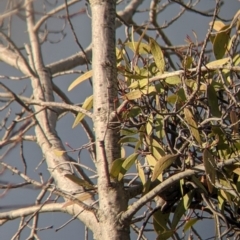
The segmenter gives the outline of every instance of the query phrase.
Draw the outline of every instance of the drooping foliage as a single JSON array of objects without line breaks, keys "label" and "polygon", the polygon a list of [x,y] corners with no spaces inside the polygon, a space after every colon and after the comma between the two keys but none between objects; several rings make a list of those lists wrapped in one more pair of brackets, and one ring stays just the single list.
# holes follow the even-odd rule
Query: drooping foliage
[{"label": "drooping foliage", "polygon": [[[169,70],[168,61],[164,51],[153,37],[143,41],[144,31],[139,40],[134,41],[133,37],[124,41],[120,40],[116,50],[118,75],[118,89],[119,97],[116,101],[116,114],[120,126],[117,130],[121,132],[119,143],[122,147],[122,158],[116,159],[111,168],[111,176],[119,181],[127,178],[127,173],[135,165],[138,177],[142,184],[142,195],[148,193],[154,185],[163,183],[166,179],[173,178],[176,174],[183,173],[183,177],[170,186],[170,190],[164,191],[160,195],[165,204],[158,204],[158,197],[155,198],[156,206],[152,212],[154,228],[159,239],[168,239],[177,231],[181,229],[185,232],[193,227],[198,221],[213,216],[216,226],[221,222],[226,231],[217,231],[218,237],[223,236],[232,227],[230,234],[235,233],[234,229],[239,227],[239,208],[240,172],[238,155],[240,150],[239,119],[240,108],[239,68],[240,60],[238,40],[239,24],[239,12],[237,12],[230,24],[226,25],[220,21],[209,22],[210,30],[203,43],[199,43],[196,34],[194,39],[187,38],[188,47],[182,54],[181,49],[176,50],[179,60],[180,70],[176,71]],[[74,84],[80,83],[89,77],[90,72],[75,81]],[[185,170],[195,170],[189,175],[184,175]],[[211,44],[207,46],[209,40]]]}]

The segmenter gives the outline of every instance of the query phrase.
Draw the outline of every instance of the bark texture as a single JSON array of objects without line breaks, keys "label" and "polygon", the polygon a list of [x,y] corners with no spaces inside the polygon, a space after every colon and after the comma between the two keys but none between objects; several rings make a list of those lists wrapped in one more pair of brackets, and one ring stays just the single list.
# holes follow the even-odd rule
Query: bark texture
[{"label": "bark texture", "polygon": [[[35,106],[35,111],[39,113],[35,117],[37,124],[35,128],[37,142],[42,151],[48,166],[49,171],[55,182],[57,187],[62,191],[71,194],[78,192],[81,188],[81,187],[68,179],[63,175],[67,174],[71,174],[70,162],[67,154],[63,154],[62,156],[57,156],[55,153],[55,149],[61,150],[65,150],[63,145],[56,131],[57,114],[54,108],[46,108],[39,106]],[[47,101],[54,101],[52,81],[51,78],[51,74],[44,65],[39,41],[37,32],[34,31],[35,20],[33,14],[27,14],[27,25],[30,43],[29,50],[29,55],[31,82],[33,90],[33,95],[36,100]],[[82,213],[79,217],[91,230],[96,224],[96,219],[93,214],[87,211],[82,211]],[[30,13],[34,12],[33,3],[31,0],[26,0],[26,12]],[[76,204],[72,205],[68,210],[73,213],[77,213],[83,209]],[[91,204],[93,200],[89,199],[86,203]]]},{"label": "bark texture", "polygon": [[98,175],[99,207],[99,218],[101,229],[101,236],[98,236],[97,239],[116,240],[124,239],[125,240],[130,239],[129,234],[129,226],[120,225],[118,219],[119,213],[127,209],[127,200],[123,185],[110,179],[109,174],[109,169],[114,160],[120,157],[120,146],[118,145],[119,135],[119,131],[115,128],[117,127],[114,123],[109,121],[109,116],[114,110],[114,100],[117,99],[117,85],[116,66],[115,43],[115,25],[116,3],[115,1],[93,0],[91,2],[92,18],[92,29],[93,65],[93,83],[94,105],[94,126],[96,137],[96,143],[97,161],[96,163]]}]

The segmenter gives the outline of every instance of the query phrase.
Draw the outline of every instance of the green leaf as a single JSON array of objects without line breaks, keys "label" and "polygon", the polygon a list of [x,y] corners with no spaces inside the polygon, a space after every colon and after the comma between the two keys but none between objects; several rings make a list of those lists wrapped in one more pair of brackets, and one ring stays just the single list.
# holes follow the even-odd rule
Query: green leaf
[{"label": "green leaf", "polygon": [[240,54],[236,54],[233,59],[234,66],[238,66],[240,63]]},{"label": "green leaf", "polygon": [[142,33],[138,42],[136,46],[135,44],[136,47],[134,55],[136,56],[140,54],[139,53],[141,42],[148,28],[148,24],[147,24],[143,32]]},{"label": "green leaf", "polygon": [[146,124],[146,130],[148,136],[149,134],[149,137],[152,133],[153,129],[153,116],[154,115],[150,114],[148,120]]},{"label": "green leaf", "polygon": [[197,177],[193,175],[191,178],[192,180],[197,186],[199,188],[202,190],[204,190],[202,191],[206,194],[208,194],[208,193],[205,187],[204,186]]},{"label": "green leaf", "polygon": [[190,205],[192,201],[193,197],[193,191],[190,191],[186,194],[185,194],[183,198],[182,198],[177,206],[176,210],[175,210],[171,226],[173,230],[175,230],[177,226],[178,225],[181,218]]},{"label": "green leaf", "polygon": [[149,84],[149,79],[141,79],[143,80],[134,81],[134,82],[130,84],[129,88],[132,89],[138,88],[142,88]]},{"label": "green leaf", "polygon": [[183,231],[185,232],[195,224],[199,219],[197,218],[193,218],[189,220],[188,220],[184,226]]},{"label": "green leaf", "polygon": [[120,51],[116,46],[115,50],[116,48],[116,57],[117,61],[121,61],[123,59],[122,56],[122,48]]},{"label": "green leaf", "polygon": [[194,138],[195,138],[197,142],[201,144],[201,139],[198,129],[196,121],[195,121],[191,111],[189,110],[191,109],[185,108],[184,109],[184,113],[186,121],[189,125],[189,127]]},{"label": "green leaf", "polygon": [[75,176],[71,174],[65,174],[64,176],[69,179],[73,182],[79,185],[80,186],[81,186],[87,189],[95,189],[95,188],[94,186],[90,184],[86,181]]},{"label": "green leaf", "polygon": [[207,69],[208,68],[212,67],[216,67],[219,66],[219,67],[224,65],[230,62],[230,58],[229,57],[225,57],[227,58],[224,58],[210,62],[206,64]]},{"label": "green leaf", "polygon": [[71,90],[79,84],[88,79],[91,78],[93,73],[91,69],[90,71],[86,72],[79,77],[71,83],[68,89],[69,92]]},{"label": "green leaf", "polygon": [[[225,28],[225,24],[221,21],[214,21],[213,29],[216,31],[220,31],[224,26]],[[209,25],[212,25],[212,22],[210,22]]]},{"label": "green leaf", "polygon": [[121,170],[123,162],[124,162],[125,158],[121,158],[114,160],[112,165],[111,168],[110,173],[111,177],[116,178],[117,178]]},{"label": "green leaf", "polygon": [[193,57],[189,56],[187,56],[187,58],[186,56],[182,62],[182,65],[184,69],[188,69],[191,68],[193,61]]},{"label": "green leaf", "polygon": [[174,162],[178,155],[176,154],[174,155],[166,155],[158,160],[155,166],[153,171],[151,180],[152,182],[156,180],[160,174]]},{"label": "green leaf", "polygon": [[142,91],[141,92],[138,88],[137,90],[132,91],[124,95],[123,98],[127,100],[133,100],[141,98],[142,94],[143,94]]},{"label": "green leaf", "polygon": [[228,40],[229,42],[231,27],[229,30],[229,25],[223,27],[215,37],[213,44],[213,51],[216,59],[220,59],[224,56],[228,45]]},{"label": "green leaf", "polygon": [[175,104],[177,102],[179,102],[179,98],[177,94],[173,94],[169,96],[168,95],[167,99],[166,99],[168,103]]},{"label": "green leaf", "polygon": [[155,125],[156,135],[159,139],[163,139],[165,136],[165,132],[163,127],[164,125],[164,120],[163,116],[162,116],[158,114],[157,114],[155,118],[156,119],[155,121]]},{"label": "green leaf", "polygon": [[151,52],[155,61],[155,63],[159,70],[160,74],[163,74],[165,69],[165,62],[163,53],[159,45],[158,44],[153,38],[149,38]]},{"label": "green leaf", "polygon": [[231,205],[232,203],[232,198],[230,194],[228,192],[221,189],[220,188],[220,193],[221,195],[226,201],[227,202]]},{"label": "green leaf", "polygon": [[207,182],[208,188],[210,193],[212,193],[213,189],[213,185],[215,184],[216,170],[216,164],[214,159],[211,153],[208,149],[204,149],[203,154],[203,162],[205,169],[207,177]]},{"label": "green leaf", "polygon": [[147,86],[142,90],[141,90],[144,95],[148,95],[153,94],[153,95],[157,93],[155,86]]},{"label": "green leaf", "polygon": [[156,211],[153,215],[153,224],[155,232],[157,232],[159,234],[165,232],[169,230],[167,226],[169,215],[168,213],[164,214],[163,214],[161,210]]},{"label": "green leaf", "polygon": [[137,106],[132,107],[129,111],[130,112],[126,112],[128,118],[132,117],[133,118],[137,116],[141,113],[141,109]]},{"label": "green leaf", "polygon": [[211,114],[215,117],[221,117],[221,114],[219,110],[218,101],[217,95],[215,90],[212,84],[207,86],[207,95],[208,103],[210,110]]},{"label": "green leaf", "polygon": [[146,137],[146,141],[148,145],[149,150],[156,159],[160,159],[161,157],[165,155],[165,153],[160,144],[154,139],[150,137]]},{"label": "green leaf", "polygon": [[221,194],[221,192],[219,192],[218,197],[218,206],[221,212],[222,210],[223,212],[224,207],[224,203],[225,201]]},{"label": "green leaf", "polygon": [[138,175],[143,185],[146,183],[145,174],[143,168],[138,160],[136,164],[136,170],[137,168]]},{"label": "green leaf", "polygon": [[[140,42],[142,43],[139,43],[139,48],[138,50],[139,54],[149,54],[150,52],[150,48],[148,44],[144,43]],[[136,51],[135,46],[137,47],[138,43],[139,42],[128,42],[124,44],[124,45],[128,47],[134,52]]]},{"label": "green leaf", "polygon": [[168,96],[167,98],[167,102],[174,104],[177,102],[184,102],[186,99],[186,97],[183,89],[182,88],[178,90],[177,93],[178,94],[173,94]]},{"label": "green leaf", "polygon": [[123,137],[117,142],[120,144],[131,142],[138,142],[138,139],[133,137]]},{"label": "green leaf", "polygon": [[134,153],[132,154],[128,157],[126,158],[122,164],[122,167],[120,172],[118,176],[118,181],[121,181],[122,177],[123,178],[125,174],[130,168],[134,163],[137,158],[139,154],[138,153]]},{"label": "green leaf", "polygon": [[172,230],[170,230],[159,234],[157,238],[155,239],[158,240],[165,240],[170,239],[170,238],[174,233],[174,231]]},{"label": "green leaf", "polygon": [[[124,60],[124,69],[129,70],[130,70],[130,64],[126,56],[126,52],[124,48],[124,46],[121,41],[122,40],[118,39],[119,43],[119,44],[121,47],[119,51],[116,47],[116,51],[117,59],[119,62],[121,58],[122,59]],[[118,68],[119,71],[120,70],[122,68]],[[119,65],[118,67],[120,67]]]},{"label": "green leaf", "polygon": [[[137,73],[137,71],[135,74],[131,74],[127,73],[122,76],[124,76],[130,79],[138,80],[142,80],[146,79],[146,76],[145,75],[141,75],[141,73]],[[138,86],[138,82],[136,81],[132,83],[133,84],[130,84],[129,88],[131,85],[131,88],[137,88]],[[138,67],[135,67],[135,71],[137,68]]]},{"label": "green leaf", "polygon": [[165,82],[171,85],[175,85],[181,83],[181,80],[179,76],[171,76],[173,77],[169,77],[165,79]]},{"label": "green leaf", "polygon": [[[82,108],[86,110],[90,110],[93,106],[93,95],[89,96],[91,97],[86,98],[82,106]],[[74,123],[73,124],[72,128],[76,127],[82,120],[85,116],[85,114],[80,112],[79,112],[75,119]]]},{"label": "green leaf", "polygon": [[123,136],[128,136],[137,134],[139,132],[135,129],[126,128],[122,129],[121,128],[120,132],[122,136],[125,135]]},{"label": "green leaf", "polygon": [[148,154],[147,153],[146,158],[147,160],[149,165],[152,167],[154,167],[156,165],[157,161],[152,155]]}]

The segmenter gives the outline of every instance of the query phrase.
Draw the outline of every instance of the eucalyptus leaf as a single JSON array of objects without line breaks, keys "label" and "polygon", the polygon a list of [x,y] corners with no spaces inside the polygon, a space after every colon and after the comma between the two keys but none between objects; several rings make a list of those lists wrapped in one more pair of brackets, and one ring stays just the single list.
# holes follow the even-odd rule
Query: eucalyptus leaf
[{"label": "eucalyptus leaf", "polygon": [[86,181],[75,176],[76,175],[69,174],[65,174],[64,176],[80,186],[81,186],[87,189],[95,189],[95,188],[94,186],[90,184]]},{"label": "eucalyptus leaf", "polygon": [[194,138],[195,138],[197,142],[201,144],[201,139],[198,129],[197,124],[194,118],[192,113],[188,108],[184,108],[184,113],[186,121],[189,125],[189,127]]},{"label": "eucalyptus leaf", "polygon": [[166,155],[158,160],[154,168],[152,175],[151,181],[155,181],[162,172],[167,168],[175,161],[178,156],[177,154],[173,155],[169,155],[171,154],[167,155]]},{"label": "eucalyptus leaf", "polygon": [[93,73],[91,69],[90,71],[86,72],[79,77],[71,83],[68,89],[68,91],[72,90],[74,88],[79,84],[88,79],[92,77]]},{"label": "eucalyptus leaf", "polygon": [[[93,106],[93,95],[89,96],[91,97],[86,98],[82,106],[82,108],[86,110],[90,110]],[[76,117],[74,122],[72,128],[76,127],[82,120],[85,116],[85,114],[81,112],[79,112]]]},{"label": "eucalyptus leaf", "polygon": [[214,159],[211,153],[208,149],[204,149],[203,154],[203,162],[205,169],[207,177],[207,182],[210,193],[212,193],[214,184],[215,184],[216,172],[216,164]]},{"label": "eucalyptus leaf", "polygon": [[134,153],[132,154],[126,158],[122,164],[121,172],[119,173],[118,177],[118,181],[119,181],[123,178],[125,174],[131,167],[133,165],[139,154],[138,153]]},{"label": "eucalyptus leaf", "polygon": [[153,38],[149,38],[149,40],[151,52],[153,56],[157,67],[158,67],[160,74],[163,74],[165,69],[165,62],[163,53],[160,46],[159,45]]}]

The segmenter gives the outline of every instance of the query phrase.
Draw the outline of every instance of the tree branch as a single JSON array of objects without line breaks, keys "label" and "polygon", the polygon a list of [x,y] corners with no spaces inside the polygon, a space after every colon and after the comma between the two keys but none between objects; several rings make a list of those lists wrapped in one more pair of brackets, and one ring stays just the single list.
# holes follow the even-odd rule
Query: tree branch
[{"label": "tree branch", "polygon": [[6,220],[13,220],[20,217],[25,217],[32,214],[37,211],[39,210],[39,213],[54,212],[61,212],[68,213],[67,208],[65,208],[62,206],[66,203],[51,203],[47,204],[34,206],[31,206],[24,208],[13,210],[6,212],[1,212],[0,215],[0,225],[4,224]]},{"label": "tree branch", "polygon": [[[45,21],[50,17],[57,13],[58,12],[64,9],[65,9],[66,6],[64,2],[63,4],[54,9],[47,13],[45,13],[45,15],[37,21],[33,29],[35,33],[36,32],[37,32],[41,26],[44,22]],[[79,0],[72,0],[67,3],[69,7],[75,3],[79,2]]]},{"label": "tree branch", "polygon": [[[178,173],[167,179],[161,183],[141,198],[135,202],[129,207],[127,211],[121,213],[120,216],[120,222],[124,223],[125,222],[129,222],[137,211],[142,207],[148,202],[152,200],[152,199],[177,182],[184,178],[189,177],[200,172],[206,171],[205,170],[204,165],[202,164],[190,169],[188,169],[182,172]],[[223,168],[225,166],[231,165],[238,162],[240,158],[231,158],[233,159],[225,160],[222,162],[218,163],[217,167],[219,168]]]},{"label": "tree branch", "polygon": [[[64,103],[52,102],[47,102],[39,100],[32,99],[22,96],[16,95],[17,97],[25,103],[29,105],[37,105],[47,107],[54,107],[62,109],[65,109],[71,111],[81,112],[88,116],[88,117],[93,118],[93,114],[90,112],[81,107],[68,104]],[[13,98],[11,93],[1,93],[0,91],[0,97],[2,98],[11,99]]]}]

